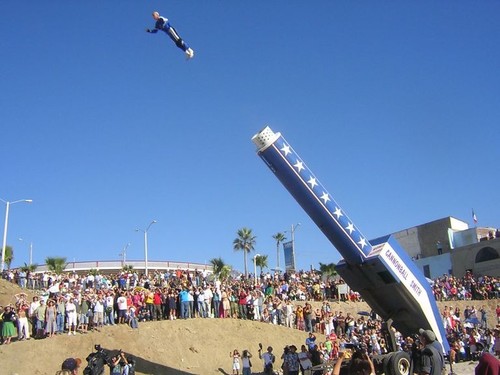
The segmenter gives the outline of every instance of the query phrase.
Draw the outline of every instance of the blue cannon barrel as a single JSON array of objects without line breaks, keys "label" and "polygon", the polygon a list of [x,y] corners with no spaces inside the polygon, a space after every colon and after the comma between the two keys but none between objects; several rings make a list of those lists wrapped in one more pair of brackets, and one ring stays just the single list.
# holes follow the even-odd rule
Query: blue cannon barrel
[{"label": "blue cannon barrel", "polygon": [[268,126],[251,138],[258,148],[258,154],[292,195],[348,263],[355,264],[363,263],[365,259],[372,250],[372,246],[359,230],[341,207],[337,203],[290,145],[279,132],[275,134]]},{"label": "blue cannon barrel", "polygon": [[371,244],[362,234],[289,144],[279,133],[275,133],[267,126],[252,138],[258,149],[258,154],[344,258],[337,266],[337,271],[352,288],[360,293],[374,311],[386,321],[392,319],[398,330],[405,336],[418,332],[419,328],[432,329],[443,346],[445,351],[449,352],[449,346],[436,302],[429,284],[408,255],[392,237],[373,240]]}]

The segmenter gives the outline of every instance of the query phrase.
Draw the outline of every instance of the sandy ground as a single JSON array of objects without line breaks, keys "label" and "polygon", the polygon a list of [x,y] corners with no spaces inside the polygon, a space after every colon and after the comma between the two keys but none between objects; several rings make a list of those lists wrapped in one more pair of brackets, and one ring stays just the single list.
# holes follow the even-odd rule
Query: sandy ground
[{"label": "sandy ground", "polygon": [[[236,348],[241,352],[247,348],[253,355],[253,373],[259,373],[262,369],[261,361],[257,357],[258,343],[275,347],[275,354],[280,357],[284,346],[294,344],[299,347],[306,340],[306,334],[300,331],[256,322],[228,319],[192,319],[141,323],[139,329],[133,330],[127,326],[104,327],[101,332],[95,332],[73,336],[63,335],[41,340],[33,340],[18,342],[0,346],[0,371],[1,375],[55,374],[66,357],[80,357],[86,365],[85,359],[97,343],[107,349],[120,349],[136,357],[136,374],[174,375],[195,374],[232,374],[231,359],[228,354]],[[16,286],[0,280],[0,305],[13,302],[12,296],[20,291]],[[331,306],[335,310],[354,313],[370,309],[365,303],[335,303]],[[467,363],[455,364],[454,369],[457,375],[473,375],[476,363]],[[489,309],[496,308],[496,301],[489,301]],[[459,305],[463,311],[465,304],[452,302],[452,306]],[[489,316],[494,318],[493,309]]]}]

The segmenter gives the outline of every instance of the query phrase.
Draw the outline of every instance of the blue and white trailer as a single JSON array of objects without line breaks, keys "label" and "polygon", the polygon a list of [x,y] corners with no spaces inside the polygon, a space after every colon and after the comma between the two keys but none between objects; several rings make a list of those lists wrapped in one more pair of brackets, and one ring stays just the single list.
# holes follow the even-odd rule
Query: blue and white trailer
[{"label": "blue and white trailer", "polygon": [[275,175],[344,258],[337,264],[336,269],[339,274],[353,290],[357,291],[373,310],[387,323],[385,333],[392,352],[387,355],[374,358],[378,373],[384,373],[388,375],[408,375],[411,367],[410,358],[405,352],[397,351],[392,325],[405,336],[417,334],[420,328],[432,330],[447,354],[450,349],[437,305],[428,281],[400,245],[390,236],[368,241],[347,214],[281,134],[273,131],[270,127],[266,127],[251,139],[258,148],[258,154]]}]

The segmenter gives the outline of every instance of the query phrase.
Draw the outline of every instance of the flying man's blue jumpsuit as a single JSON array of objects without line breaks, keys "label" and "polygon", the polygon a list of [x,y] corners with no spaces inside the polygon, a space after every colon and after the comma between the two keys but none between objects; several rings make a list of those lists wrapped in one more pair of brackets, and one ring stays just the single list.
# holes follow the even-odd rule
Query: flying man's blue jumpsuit
[{"label": "flying man's blue jumpsuit", "polygon": [[147,29],[146,31],[150,33],[156,33],[160,30],[165,32],[174,42],[177,46],[185,52],[187,51],[189,47],[187,45],[182,39],[174,28],[169,23],[167,18],[160,16],[156,22],[154,29]]}]

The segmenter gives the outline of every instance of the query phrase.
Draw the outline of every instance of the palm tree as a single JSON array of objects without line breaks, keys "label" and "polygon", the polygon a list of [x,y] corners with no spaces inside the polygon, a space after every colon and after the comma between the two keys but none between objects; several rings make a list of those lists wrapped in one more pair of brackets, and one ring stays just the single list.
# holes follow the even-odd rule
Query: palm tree
[{"label": "palm tree", "polygon": [[218,257],[220,258],[213,258],[209,260],[210,265],[211,264],[213,268],[213,272],[214,276],[216,279],[219,278],[220,275],[225,265],[226,265],[222,258]]},{"label": "palm tree", "polygon": [[255,257],[255,262],[257,267],[258,266],[260,268],[260,272],[262,275],[262,272],[263,268],[267,268],[268,266],[268,255],[260,255]]},{"label": "palm tree", "polygon": [[24,263],[24,266],[20,267],[20,271],[21,270],[25,272],[29,272],[31,273],[35,272],[38,267],[38,264],[30,264]]},{"label": "palm tree", "polygon": [[285,234],[281,232],[279,232],[272,236],[275,241],[276,241],[277,253],[277,262],[276,269],[280,269],[280,255],[279,257],[280,251],[280,245],[286,238]]},{"label": "palm tree", "polygon": [[134,269],[134,266],[132,265],[125,265],[122,267],[122,271],[128,273],[132,273]]},{"label": "palm tree", "polygon": [[229,277],[232,270],[231,266],[229,265],[224,265],[222,268],[221,272],[220,272],[219,276],[222,282],[225,282]]},{"label": "palm tree", "polygon": [[[20,267],[20,269],[21,271],[31,275],[35,272],[38,267],[38,264],[30,264],[28,265],[25,261],[24,266]],[[27,288],[30,289],[34,289],[34,281],[33,277],[29,277],[27,281]]]},{"label": "palm tree", "polygon": [[5,257],[4,259],[8,269],[10,270],[10,267],[12,262],[14,258],[14,254],[13,249],[11,246],[6,245],[5,250]]},{"label": "palm tree", "polygon": [[91,275],[95,276],[99,275],[100,271],[99,270],[95,268],[91,268],[88,273]]},{"label": "palm tree", "polygon": [[48,257],[44,260],[49,270],[57,274],[57,275],[62,274],[67,265],[66,257]]},{"label": "palm tree", "polygon": [[325,264],[324,264],[320,262],[319,264],[320,266],[320,271],[322,275],[326,275],[327,277],[328,278],[333,277],[337,275],[336,267],[335,263]]},{"label": "palm tree", "polygon": [[256,236],[253,236],[251,229],[245,227],[238,230],[237,233],[238,237],[233,241],[233,248],[235,251],[242,250],[244,254],[244,265],[245,277],[248,277],[247,260],[247,254],[253,250],[256,242]]}]

